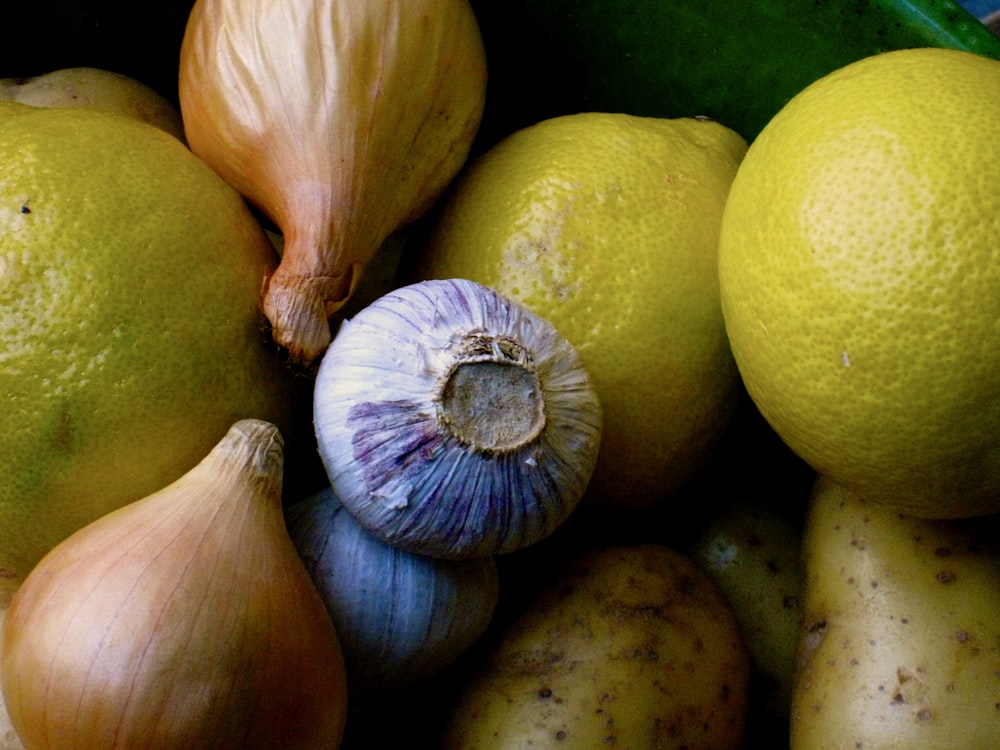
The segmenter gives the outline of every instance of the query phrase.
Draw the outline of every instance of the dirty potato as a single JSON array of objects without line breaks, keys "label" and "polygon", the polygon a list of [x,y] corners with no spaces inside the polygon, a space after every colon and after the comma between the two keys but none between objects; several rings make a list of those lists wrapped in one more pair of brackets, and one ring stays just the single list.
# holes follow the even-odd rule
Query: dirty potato
[{"label": "dirty potato", "polygon": [[603,747],[637,750],[735,750],[742,746],[748,696],[749,658],[730,606],[713,582],[686,556],[657,544],[594,549],[581,554],[504,630],[492,652],[462,692],[450,718],[443,747],[449,750],[497,750],[529,748],[587,749]]},{"label": "dirty potato", "polygon": [[779,510],[762,501],[740,498],[721,505],[713,512],[701,534],[696,537],[689,550],[691,556],[719,586],[732,606],[751,655],[751,711],[758,711],[750,718],[759,721],[761,712],[775,725],[787,730],[800,620],[800,600],[802,583],[801,544],[801,519]]},{"label": "dirty potato", "polygon": [[1000,740],[1000,517],[947,522],[907,517],[858,496],[829,480],[820,479],[815,487],[806,524],[803,551],[806,573],[798,666],[792,700],[791,749],[798,750],[997,750]]}]

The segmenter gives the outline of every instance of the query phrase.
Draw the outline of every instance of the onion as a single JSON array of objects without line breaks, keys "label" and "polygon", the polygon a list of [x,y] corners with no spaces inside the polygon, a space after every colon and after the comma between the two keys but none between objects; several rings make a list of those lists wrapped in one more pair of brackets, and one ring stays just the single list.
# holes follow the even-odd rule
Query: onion
[{"label": "onion", "polygon": [[62,542],[37,565],[14,595],[2,631],[3,646],[0,677],[12,724],[28,750],[169,749],[333,750],[341,743],[346,715],[346,673],[334,626],[286,531],[280,501],[283,449],[278,429],[266,421],[239,421],[202,462],[170,486],[97,520]]},{"label": "onion", "polygon": [[284,236],[283,260],[265,287],[263,305],[275,339],[296,362],[312,363],[331,342],[329,318],[348,300],[364,267],[386,239],[427,211],[464,163],[481,118],[485,97],[486,62],[479,27],[467,0],[196,0],[182,42],[178,97],[190,148],[253,203],[279,228]]}]

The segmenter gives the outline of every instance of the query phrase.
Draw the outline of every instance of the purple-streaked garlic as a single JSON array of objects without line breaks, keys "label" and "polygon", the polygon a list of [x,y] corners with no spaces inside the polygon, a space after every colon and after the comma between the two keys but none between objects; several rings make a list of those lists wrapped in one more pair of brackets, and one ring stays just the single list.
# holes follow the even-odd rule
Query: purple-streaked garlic
[{"label": "purple-streaked garlic", "polygon": [[342,324],[319,368],[315,385],[314,418],[319,451],[334,491],[360,524],[386,542],[420,554],[450,558],[479,557],[516,551],[549,536],[575,509],[592,473],[601,439],[601,412],[596,392],[574,347],[544,318],[488,288],[466,279],[421,281],[386,294]]}]

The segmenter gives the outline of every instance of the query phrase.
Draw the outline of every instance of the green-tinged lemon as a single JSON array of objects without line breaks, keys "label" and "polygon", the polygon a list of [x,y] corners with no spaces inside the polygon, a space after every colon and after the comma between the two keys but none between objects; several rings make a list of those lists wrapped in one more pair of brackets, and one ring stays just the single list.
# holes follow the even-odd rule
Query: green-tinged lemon
[{"label": "green-tinged lemon", "polygon": [[170,134],[125,117],[82,109],[48,109],[0,101],[0,455],[0,576],[18,581],[46,551],[76,529],[120,505],[160,489],[200,461],[239,417],[258,417],[286,425],[289,412],[288,382],[283,367],[267,347],[258,300],[263,279],[276,263],[272,246],[239,196]]}]

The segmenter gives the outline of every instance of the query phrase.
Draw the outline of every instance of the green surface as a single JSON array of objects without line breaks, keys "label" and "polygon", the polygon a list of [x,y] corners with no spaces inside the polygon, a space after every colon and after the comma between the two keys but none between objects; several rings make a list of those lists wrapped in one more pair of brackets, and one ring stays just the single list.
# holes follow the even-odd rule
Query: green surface
[{"label": "green surface", "polygon": [[545,117],[588,109],[670,117],[698,115],[713,117],[751,140],[776,111],[806,84],[843,65],[872,53],[905,47],[942,46],[964,49],[1000,59],[1000,40],[955,2],[936,0],[770,0],[750,3],[680,0],[472,0],[482,27],[490,62],[489,101],[481,139],[485,143],[509,131]]}]

